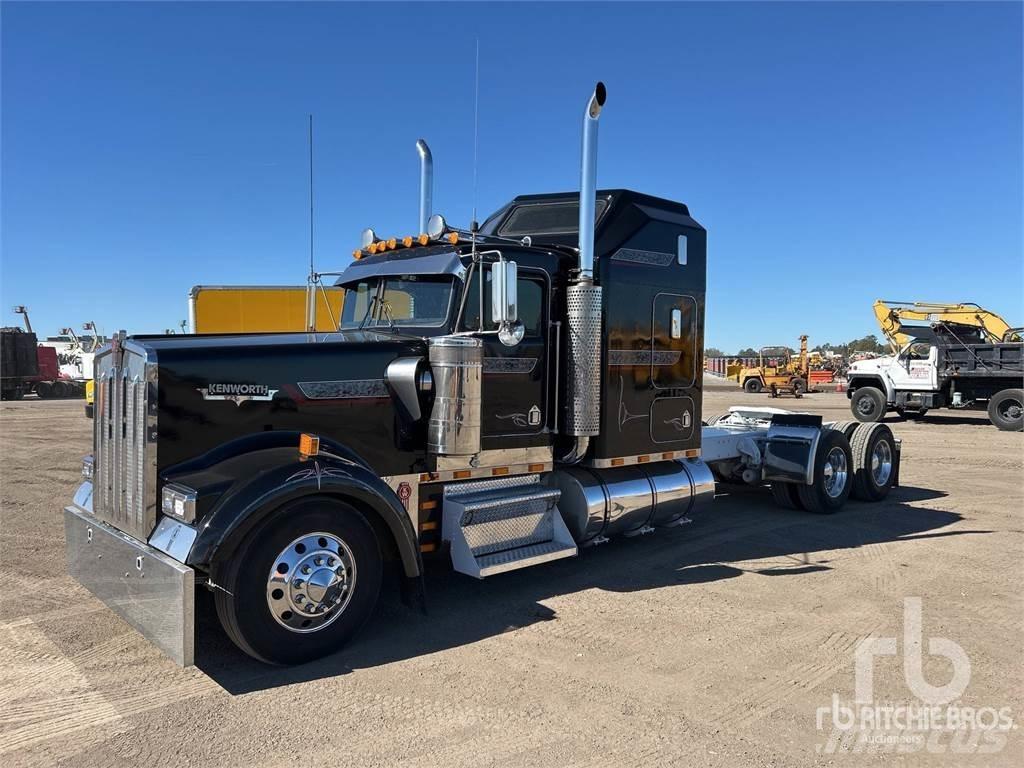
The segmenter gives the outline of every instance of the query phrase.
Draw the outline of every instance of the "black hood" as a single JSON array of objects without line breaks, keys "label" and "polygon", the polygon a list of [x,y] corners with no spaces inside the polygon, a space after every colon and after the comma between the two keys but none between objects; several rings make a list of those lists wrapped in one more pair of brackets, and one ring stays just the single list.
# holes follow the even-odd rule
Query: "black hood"
[{"label": "black hood", "polygon": [[320,334],[251,334],[208,336],[156,336],[131,338],[156,358],[158,369],[158,468],[161,473],[235,441],[251,441],[263,434],[309,432],[353,449],[379,475],[418,472],[424,456],[413,448],[424,443],[413,434],[424,426],[404,422],[386,379],[386,370],[394,359],[412,357],[427,358],[425,339],[367,331]]}]

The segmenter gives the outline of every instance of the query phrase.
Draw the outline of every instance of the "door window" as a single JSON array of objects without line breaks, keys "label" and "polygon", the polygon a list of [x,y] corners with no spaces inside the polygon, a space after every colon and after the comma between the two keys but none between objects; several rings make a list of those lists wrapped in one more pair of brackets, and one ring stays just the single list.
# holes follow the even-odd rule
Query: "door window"
[{"label": "door window", "polygon": [[[542,334],[544,307],[544,286],[541,280],[520,273],[517,283],[519,320],[524,325],[525,335],[538,336]],[[492,320],[492,291],[490,270],[485,268],[484,273],[483,308],[483,322],[481,326],[479,269],[474,270],[474,274],[468,288],[462,322],[460,326],[460,330],[474,330],[495,331],[498,327]]]}]

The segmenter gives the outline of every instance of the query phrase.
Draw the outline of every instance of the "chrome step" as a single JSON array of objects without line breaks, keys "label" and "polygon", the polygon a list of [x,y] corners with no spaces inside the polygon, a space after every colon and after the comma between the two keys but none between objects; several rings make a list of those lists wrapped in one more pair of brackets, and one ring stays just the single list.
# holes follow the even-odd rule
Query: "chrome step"
[{"label": "chrome step", "polygon": [[538,474],[449,485],[444,491],[442,537],[450,542],[452,562],[455,570],[478,578],[574,555],[577,550],[557,507],[561,491],[540,485]]}]

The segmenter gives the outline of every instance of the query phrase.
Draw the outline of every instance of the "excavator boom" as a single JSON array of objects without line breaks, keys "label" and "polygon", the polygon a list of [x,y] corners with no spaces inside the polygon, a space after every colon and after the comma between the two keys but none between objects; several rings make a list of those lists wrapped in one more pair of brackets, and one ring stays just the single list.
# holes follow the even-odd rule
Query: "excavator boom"
[{"label": "excavator boom", "polygon": [[872,306],[880,329],[896,352],[911,341],[911,336],[903,331],[904,322],[911,321],[930,323],[947,323],[978,328],[993,343],[1004,341],[1021,341],[1019,329],[1014,329],[1000,316],[973,303],[949,304],[925,302],[903,302],[878,299]]}]

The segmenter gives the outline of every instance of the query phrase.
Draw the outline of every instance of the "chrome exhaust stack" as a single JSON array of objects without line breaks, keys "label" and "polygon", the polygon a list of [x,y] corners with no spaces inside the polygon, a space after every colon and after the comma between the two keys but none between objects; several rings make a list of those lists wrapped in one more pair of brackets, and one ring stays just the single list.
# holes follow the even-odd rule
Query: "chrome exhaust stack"
[{"label": "chrome exhaust stack", "polygon": [[606,99],[604,83],[598,82],[586,106],[583,120],[579,222],[579,270],[574,282],[567,289],[568,360],[566,384],[566,409],[564,415],[564,434],[580,437],[598,436],[600,429],[600,408],[601,316],[602,290],[594,284],[594,247],[595,227],[598,119]]},{"label": "chrome exhaust stack", "polygon": [[598,130],[598,120],[606,99],[606,88],[602,82],[598,82],[587,104],[583,119],[579,216],[579,258],[580,280],[592,280],[594,264],[594,241],[596,194]]},{"label": "chrome exhaust stack", "polygon": [[420,158],[419,220],[418,234],[427,233],[427,223],[432,213],[432,200],[433,166],[432,154],[425,140],[419,139],[416,143],[416,148]]}]

